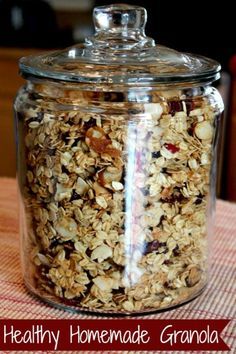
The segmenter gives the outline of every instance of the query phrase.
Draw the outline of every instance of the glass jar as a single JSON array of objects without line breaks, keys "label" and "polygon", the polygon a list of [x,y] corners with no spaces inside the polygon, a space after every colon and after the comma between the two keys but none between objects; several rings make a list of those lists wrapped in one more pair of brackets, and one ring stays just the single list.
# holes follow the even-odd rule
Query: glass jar
[{"label": "glass jar", "polygon": [[142,313],[170,308],[193,299],[203,291],[207,281],[208,258],[215,200],[216,158],[217,128],[223,109],[222,99],[211,83],[219,77],[220,64],[204,57],[181,53],[159,45],[145,35],[146,12],[144,8],[128,5],[111,5],[94,9],[95,36],[78,45],[65,50],[20,59],[20,72],[27,81],[20,90],[15,102],[18,155],[18,177],[20,193],[21,251],[25,284],[30,291],[48,303],[67,309],[120,314]]}]

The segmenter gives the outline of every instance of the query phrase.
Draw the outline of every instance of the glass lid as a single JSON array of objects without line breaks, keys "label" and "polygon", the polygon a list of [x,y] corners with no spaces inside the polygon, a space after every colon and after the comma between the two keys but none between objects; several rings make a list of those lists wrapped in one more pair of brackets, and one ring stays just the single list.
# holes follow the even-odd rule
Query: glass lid
[{"label": "glass lid", "polygon": [[20,70],[24,77],[35,76],[72,82],[89,83],[129,84],[130,85],[167,83],[182,82],[209,82],[219,78],[220,65],[216,61],[200,56],[190,54],[182,53],[155,43],[153,39],[146,36],[144,31],[147,18],[146,10],[142,7],[123,4],[96,7],[93,12],[93,16],[95,28],[95,36],[85,39],[85,43],[76,45],[61,51],[57,51],[37,56],[31,56],[25,57],[20,60]]}]

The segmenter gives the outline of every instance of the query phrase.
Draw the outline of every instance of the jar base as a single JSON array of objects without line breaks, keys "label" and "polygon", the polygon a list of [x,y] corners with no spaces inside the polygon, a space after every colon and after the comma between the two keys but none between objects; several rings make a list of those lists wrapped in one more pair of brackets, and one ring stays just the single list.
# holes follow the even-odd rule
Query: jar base
[{"label": "jar base", "polygon": [[92,309],[88,309],[81,307],[69,305],[66,305],[63,300],[59,298],[49,294],[45,298],[45,292],[44,295],[39,294],[24,278],[24,283],[26,288],[30,295],[44,303],[50,306],[58,309],[76,314],[86,315],[103,316],[117,317],[136,316],[150,315],[153,314],[160,313],[176,309],[194,300],[204,292],[207,287],[207,283],[206,282],[190,297],[182,301],[177,304],[173,304],[159,309],[149,309],[138,311],[133,312],[109,310]]}]

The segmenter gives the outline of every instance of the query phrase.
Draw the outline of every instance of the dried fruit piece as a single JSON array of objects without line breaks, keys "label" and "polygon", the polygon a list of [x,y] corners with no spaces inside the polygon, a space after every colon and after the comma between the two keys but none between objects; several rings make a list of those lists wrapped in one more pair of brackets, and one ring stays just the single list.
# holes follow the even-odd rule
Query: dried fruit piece
[{"label": "dried fruit piece", "polygon": [[144,254],[147,254],[152,252],[158,250],[158,249],[160,246],[160,242],[157,240],[153,240],[155,241],[148,242],[146,245],[145,249]]},{"label": "dried fruit piece", "polygon": [[179,151],[180,149],[179,147],[175,145],[170,143],[167,143],[163,145],[166,147],[167,151],[168,150],[173,154]]},{"label": "dried fruit piece", "polygon": [[169,108],[169,112],[172,116],[173,115],[177,112],[183,111],[183,106],[181,101],[177,101],[178,100],[174,101],[170,101],[168,104]]},{"label": "dried fruit piece", "polygon": [[152,152],[152,158],[157,158],[161,157],[161,155],[160,151],[154,151],[156,152]]},{"label": "dried fruit piece", "polygon": [[153,241],[146,243],[145,249],[144,252],[145,255],[150,253],[158,251],[158,249],[162,247],[166,247],[167,246],[166,242],[160,242],[157,240],[153,240]]}]

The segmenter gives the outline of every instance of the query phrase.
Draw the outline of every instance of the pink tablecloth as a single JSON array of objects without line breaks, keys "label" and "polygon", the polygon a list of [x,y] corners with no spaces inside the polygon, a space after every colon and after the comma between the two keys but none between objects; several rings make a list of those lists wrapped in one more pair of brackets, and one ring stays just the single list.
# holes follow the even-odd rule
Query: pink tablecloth
[{"label": "pink tablecloth", "polygon": [[[224,331],[222,337],[230,347],[232,353],[236,353],[236,252],[236,205],[219,200],[217,203],[217,211],[215,237],[212,255],[213,261],[210,282],[205,292],[198,298],[186,305],[174,310],[155,315],[151,315],[145,318],[168,319],[231,319],[231,321]],[[17,200],[16,183],[14,179],[1,179],[0,180],[0,281],[1,288],[0,297],[0,318],[23,319],[73,319],[92,318],[92,316],[74,314],[53,308],[46,305],[37,300],[28,294],[22,282],[20,266],[19,249],[19,239],[17,213]]]}]

